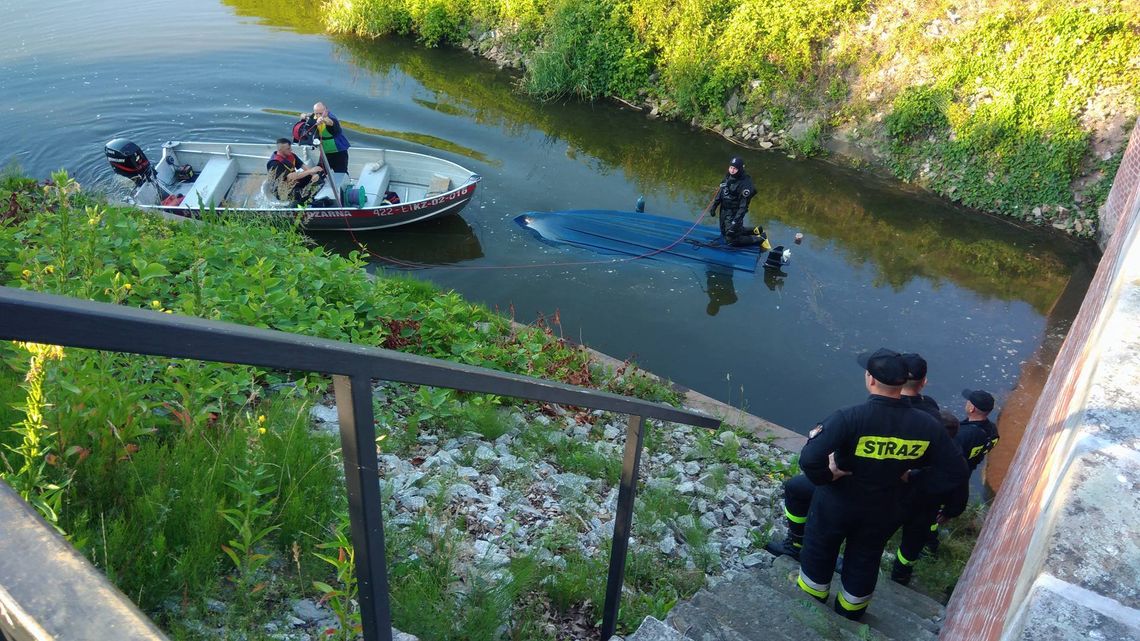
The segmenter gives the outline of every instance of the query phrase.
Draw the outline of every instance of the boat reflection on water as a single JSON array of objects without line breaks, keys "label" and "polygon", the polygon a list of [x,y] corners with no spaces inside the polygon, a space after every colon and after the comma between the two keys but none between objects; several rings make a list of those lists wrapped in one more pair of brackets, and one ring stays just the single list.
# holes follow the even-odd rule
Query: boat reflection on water
[{"label": "boat reflection on water", "polygon": [[308,233],[319,245],[338,255],[347,256],[353,251],[360,252],[364,260],[372,265],[392,269],[415,269],[454,264],[484,257],[482,245],[470,225],[460,216],[453,215],[442,218],[386,230],[351,232],[314,232]]}]

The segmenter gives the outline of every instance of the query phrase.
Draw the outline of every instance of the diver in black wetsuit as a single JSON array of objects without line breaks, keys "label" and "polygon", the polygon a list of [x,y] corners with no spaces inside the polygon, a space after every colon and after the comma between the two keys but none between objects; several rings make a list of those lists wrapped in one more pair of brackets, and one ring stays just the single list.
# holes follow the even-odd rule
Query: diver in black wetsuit
[{"label": "diver in black wetsuit", "polygon": [[720,226],[721,235],[727,244],[734,246],[746,246],[762,244],[767,238],[760,226],[747,230],[743,227],[751,198],[755,195],[755,186],[750,176],[745,172],[743,159],[739,157],[732,157],[726,174],[710,207],[709,215],[716,218],[718,207],[721,213]]}]

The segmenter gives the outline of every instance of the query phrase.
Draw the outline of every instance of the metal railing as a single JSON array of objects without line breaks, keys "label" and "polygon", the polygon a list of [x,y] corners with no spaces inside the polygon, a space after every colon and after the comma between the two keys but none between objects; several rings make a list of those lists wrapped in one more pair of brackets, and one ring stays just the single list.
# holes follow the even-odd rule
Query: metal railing
[{"label": "metal railing", "polygon": [[629,415],[613,535],[601,633],[603,641],[612,636],[616,627],[646,417],[714,429],[721,421],[708,416],[634,398],[523,376],[376,348],[233,324],[9,288],[0,286],[0,339],[29,341],[64,346],[332,374],[338,410],[364,637],[365,641],[391,640],[391,622],[384,544],[378,459],[373,415],[371,379],[379,379],[599,409]]}]

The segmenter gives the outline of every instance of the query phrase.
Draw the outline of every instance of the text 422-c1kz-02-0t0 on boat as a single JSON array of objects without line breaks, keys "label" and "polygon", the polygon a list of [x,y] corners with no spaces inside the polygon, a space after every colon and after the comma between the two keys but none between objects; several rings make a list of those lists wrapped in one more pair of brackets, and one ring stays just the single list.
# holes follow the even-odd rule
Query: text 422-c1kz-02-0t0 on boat
[{"label": "text 422-c1kz-02-0t0 on boat", "polygon": [[[326,178],[310,204],[303,207],[275,199],[265,166],[276,149],[274,143],[164,142],[161,159],[153,165],[139,146],[121,137],[108,142],[104,152],[114,172],[133,180],[134,188],[130,200],[137,206],[189,217],[211,210],[299,219],[305,230],[373,230],[399,226],[459,212],[473,197],[480,176],[446,159],[405,151],[352,147],[347,173],[335,173]],[[295,153],[306,166],[320,165],[320,149],[309,145],[294,145]]]}]

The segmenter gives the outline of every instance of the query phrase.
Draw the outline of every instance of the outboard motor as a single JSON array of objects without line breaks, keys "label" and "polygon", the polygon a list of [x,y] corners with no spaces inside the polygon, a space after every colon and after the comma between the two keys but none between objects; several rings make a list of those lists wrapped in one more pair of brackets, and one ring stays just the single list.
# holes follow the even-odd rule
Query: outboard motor
[{"label": "outboard motor", "polygon": [[111,167],[116,174],[132,179],[136,186],[141,186],[146,182],[154,177],[155,172],[149,160],[139,146],[124,138],[117,138],[108,142],[105,147],[105,154]]},{"label": "outboard motor", "polygon": [[768,270],[779,270],[785,265],[790,262],[791,253],[791,249],[785,249],[782,245],[778,245],[768,252],[762,267]]}]

